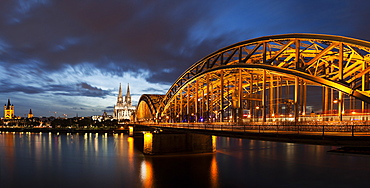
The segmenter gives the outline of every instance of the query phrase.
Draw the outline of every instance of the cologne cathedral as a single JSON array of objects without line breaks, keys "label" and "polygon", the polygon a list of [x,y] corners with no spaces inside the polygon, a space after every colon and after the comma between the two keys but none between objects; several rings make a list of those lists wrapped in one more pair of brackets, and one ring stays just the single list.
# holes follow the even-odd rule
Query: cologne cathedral
[{"label": "cologne cathedral", "polygon": [[136,108],[135,106],[132,106],[132,104],[130,92],[129,85],[128,85],[125,97],[123,98],[121,85],[120,83],[119,89],[119,93],[117,98],[117,102],[115,106],[114,105],[113,119],[115,119],[119,121],[129,121],[131,117],[135,112]]}]

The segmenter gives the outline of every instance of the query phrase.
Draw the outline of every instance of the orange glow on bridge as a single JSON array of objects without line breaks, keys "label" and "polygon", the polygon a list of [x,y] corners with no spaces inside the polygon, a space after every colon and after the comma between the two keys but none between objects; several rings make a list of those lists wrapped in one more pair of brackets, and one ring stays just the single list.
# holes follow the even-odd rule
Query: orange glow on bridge
[{"label": "orange glow on bridge", "polygon": [[[157,123],[242,123],[265,122],[278,122],[343,121],[350,121],[355,120],[368,121],[370,117],[369,111],[370,96],[369,83],[370,61],[370,42],[339,36],[312,34],[285,34],[257,38],[244,41],[228,46],[208,55],[192,65],[177,79],[165,95],[143,95],[138,103],[137,121]],[[314,93],[315,97],[308,95],[309,92]]]}]

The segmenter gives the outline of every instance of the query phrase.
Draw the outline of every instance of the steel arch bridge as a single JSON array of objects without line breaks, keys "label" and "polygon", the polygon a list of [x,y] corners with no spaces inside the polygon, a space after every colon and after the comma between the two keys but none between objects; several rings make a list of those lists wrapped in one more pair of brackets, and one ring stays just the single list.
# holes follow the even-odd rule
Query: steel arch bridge
[{"label": "steel arch bridge", "polygon": [[[314,34],[284,34],[280,35],[266,36],[244,41],[228,46],[210,54],[192,65],[177,79],[165,95],[143,95],[139,101],[137,112],[137,121],[184,122],[214,122],[279,121],[283,120],[298,121],[303,121],[317,118],[317,114],[310,113],[308,106],[309,103],[320,101],[322,110],[319,117],[323,120],[346,120],[360,114],[362,119],[367,118],[368,110],[368,103],[370,103],[369,78],[370,64],[370,42],[341,36]],[[322,97],[312,99],[306,94],[310,91],[314,91]]]}]

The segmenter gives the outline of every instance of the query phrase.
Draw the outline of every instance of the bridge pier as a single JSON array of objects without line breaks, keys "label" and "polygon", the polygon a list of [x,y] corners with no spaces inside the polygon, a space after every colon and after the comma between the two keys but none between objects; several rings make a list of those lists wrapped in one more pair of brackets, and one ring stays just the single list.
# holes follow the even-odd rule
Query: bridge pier
[{"label": "bridge pier", "polygon": [[144,144],[143,153],[149,155],[177,154],[188,153],[207,153],[214,152],[216,148],[215,147],[215,141],[216,143],[215,136],[190,133],[155,133],[145,132],[144,135]]}]

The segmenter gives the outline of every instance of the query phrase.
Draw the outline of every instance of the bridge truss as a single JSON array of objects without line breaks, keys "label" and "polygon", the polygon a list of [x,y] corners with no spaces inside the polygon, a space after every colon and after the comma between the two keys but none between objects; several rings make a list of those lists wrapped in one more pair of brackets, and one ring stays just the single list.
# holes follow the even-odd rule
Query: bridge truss
[{"label": "bridge truss", "polygon": [[[341,121],[349,117],[353,118],[357,114],[362,114],[362,120],[367,117],[370,100],[369,84],[370,58],[370,43],[362,40],[338,36],[311,34],[284,34],[257,38],[237,43],[219,50],[203,58],[191,66],[179,77],[166,94],[160,97],[152,95],[158,100],[155,106],[150,101],[151,95],[147,95],[138,103],[138,121],[197,122],[221,122],[280,121],[284,120],[299,121],[317,119],[317,114],[311,113],[313,108],[308,108],[308,104],[320,102],[321,113],[319,117],[323,120],[337,120]],[[311,93],[308,97],[307,93]]]}]

